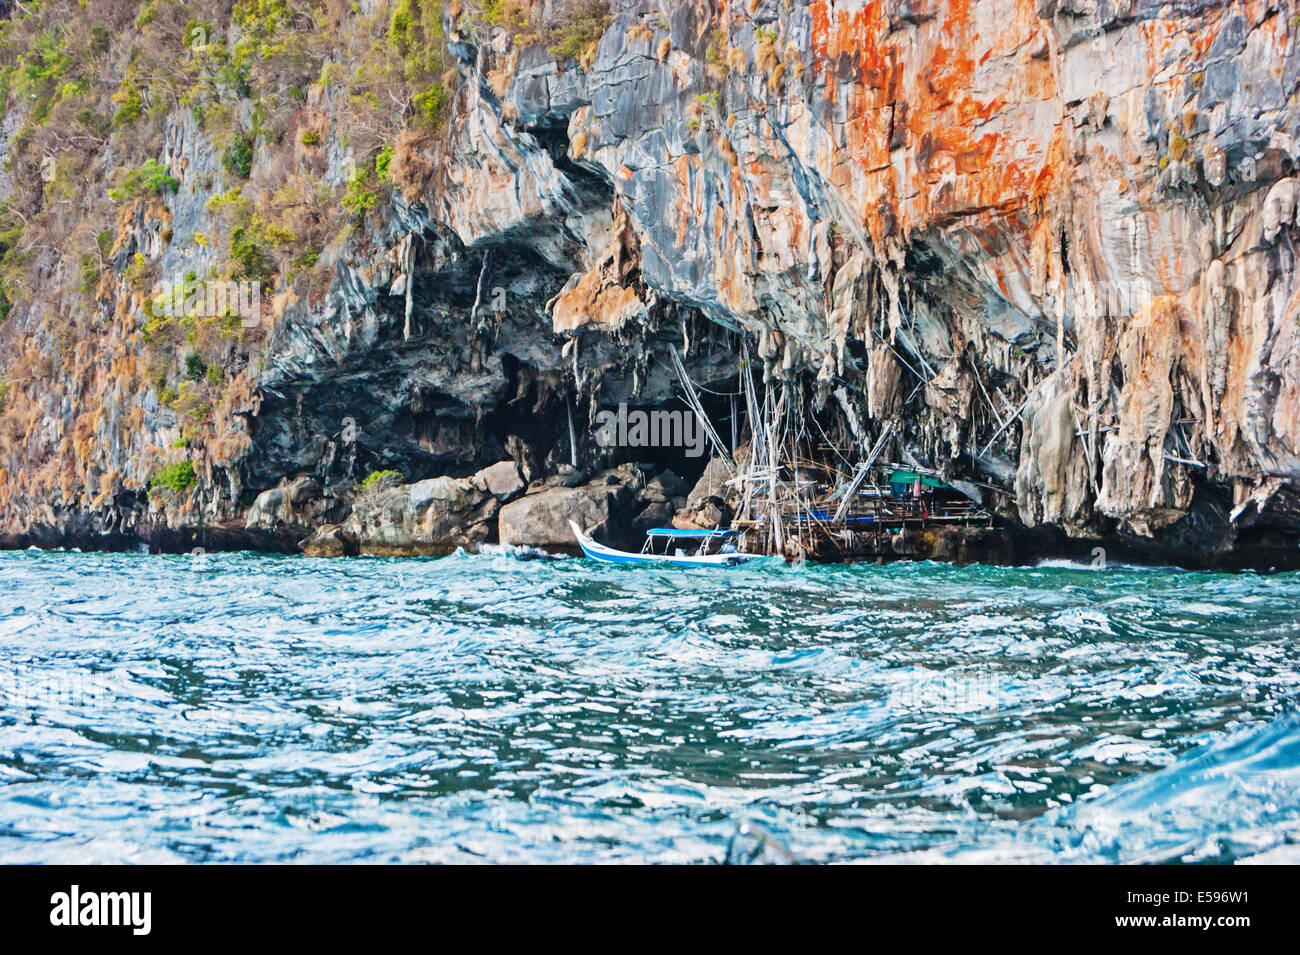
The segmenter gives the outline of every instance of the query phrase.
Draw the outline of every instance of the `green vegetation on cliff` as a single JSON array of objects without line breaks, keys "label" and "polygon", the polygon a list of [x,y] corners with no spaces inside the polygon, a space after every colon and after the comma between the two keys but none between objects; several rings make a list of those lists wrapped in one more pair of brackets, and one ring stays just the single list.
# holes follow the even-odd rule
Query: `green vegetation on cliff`
[{"label": "green vegetation on cliff", "polygon": [[[34,501],[55,492],[73,510],[149,484],[158,450],[184,440],[198,463],[237,460],[267,347],[288,308],[317,307],[327,299],[338,268],[364,263],[392,215],[394,197],[436,188],[437,156],[459,101],[459,72],[448,41],[502,27],[519,43],[546,45],[558,56],[581,56],[609,19],[607,3],[548,4],[545,24],[533,23],[526,5],[507,1],[394,0],[363,6],[347,0],[28,0],[0,19],[0,147],[8,160],[0,174],[0,371],[9,385],[0,409],[0,499],[15,491]],[[36,422],[57,420],[61,428],[36,429]]]},{"label": "green vegetation on cliff", "polygon": [[361,483],[361,490],[366,491],[383,490],[400,484],[403,478],[402,474],[395,470],[379,470],[370,473]]},{"label": "green vegetation on cliff", "polygon": [[165,489],[174,494],[180,494],[192,488],[197,482],[196,472],[192,460],[186,460],[160,467],[150,480],[150,487],[156,489]]}]

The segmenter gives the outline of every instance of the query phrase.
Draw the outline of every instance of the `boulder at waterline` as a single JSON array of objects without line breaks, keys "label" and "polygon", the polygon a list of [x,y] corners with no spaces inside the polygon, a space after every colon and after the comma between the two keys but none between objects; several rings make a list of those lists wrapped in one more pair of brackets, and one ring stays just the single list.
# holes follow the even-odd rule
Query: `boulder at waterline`
[{"label": "boulder at waterline", "polygon": [[311,518],[322,510],[322,489],[312,477],[304,475],[258,494],[245,516],[245,527],[254,530],[275,531],[288,526],[310,527],[317,522]]},{"label": "boulder at waterline", "polygon": [[487,467],[479,471],[470,478],[471,484],[479,490],[491,494],[500,501],[504,502],[516,496],[524,490],[526,485],[515,462],[507,460]]},{"label": "boulder at waterline", "polygon": [[550,548],[572,549],[578,546],[568,522],[574,521],[596,539],[609,543],[622,543],[619,527],[619,513],[630,496],[629,488],[618,484],[601,484],[573,487],[545,487],[534,490],[502,507],[499,516],[499,540],[504,544]]},{"label": "boulder at waterline", "polygon": [[327,525],[319,528],[309,537],[300,542],[300,549],[305,557],[333,557],[354,556],[359,552],[358,543],[355,537],[345,531],[341,525]]},{"label": "boulder at waterline", "polygon": [[475,487],[470,479],[438,477],[396,487],[358,500],[342,530],[356,538],[360,553],[376,556],[444,555],[459,548],[492,540],[498,503],[492,495]]}]

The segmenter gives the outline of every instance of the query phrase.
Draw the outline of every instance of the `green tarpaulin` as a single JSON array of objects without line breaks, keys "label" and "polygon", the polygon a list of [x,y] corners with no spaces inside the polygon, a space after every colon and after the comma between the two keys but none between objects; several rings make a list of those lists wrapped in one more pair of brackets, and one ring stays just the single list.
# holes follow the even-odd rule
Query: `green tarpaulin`
[{"label": "green tarpaulin", "polygon": [[924,486],[935,488],[946,489],[951,486],[934,477],[922,475],[912,471],[896,470],[891,475],[888,482],[892,485],[913,485],[919,478]]}]

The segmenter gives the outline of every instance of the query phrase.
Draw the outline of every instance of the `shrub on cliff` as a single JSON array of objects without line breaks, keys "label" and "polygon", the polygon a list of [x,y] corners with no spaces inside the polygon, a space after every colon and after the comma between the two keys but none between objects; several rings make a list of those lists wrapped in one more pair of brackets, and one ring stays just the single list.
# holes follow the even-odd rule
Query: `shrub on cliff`
[{"label": "shrub on cliff", "polygon": [[387,492],[401,484],[404,476],[396,470],[379,470],[371,473],[358,486],[354,499],[354,511],[361,513],[367,513],[377,508]]},{"label": "shrub on cliff", "polygon": [[268,253],[263,240],[255,228],[236,227],[231,233],[229,250],[231,259],[236,267],[234,271],[237,277],[255,281],[267,281],[275,275],[275,266]]},{"label": "shrub on cliff", "polygon": [[186,377],[193,381],[198,381],[202,379],[207,375],[208,367],[201,355],[196,352],[192,351],[185,356],[185,369]]},{"label": "shrub on cliff", "polygon": [[452,62],[447,51],[443,23],[443,6],[438,0],[400,0],[391,11],[387,34],[388,43],[399,54],[406,83],[414,92],[411,100],[417,123],[429,130],[442,128],[451,98]]},{"label": "shrub on cliff", "polygon": [[234,141],[223,153],[221,159],[223,168],[242,179],[250,178],[254,155],[254,140],[252,136],[240,133]]},{"label": "shrub on cliff", "polygon": [[605,31],[611,20],[609,3],[602,0],[593,0],[578,6],[571,12],[556,20],[547,31],[548,51],[557,57],[581,60],[584,68],[589,67],[596,44]]},{"label": "shrub on cliff", "polygon": [[196,485],[197,477],[192,460],[186,460],[163,466],[150,479],[150,491],[164,490],[175,496],[183,493]]},{"label": "shrub on cliff", "polygon": [[148,193],[161,194],[166,192],[177,193],[181,182],[170,174],[166,165],[153,159],[149,159],[139,168],[127,171],[122,177],[119,186],[109,189],[109,196],[115,202],[120,203]]},{"label": "shrub on cliff", "polygon": [[375,177],[367,170],[358,173],[348,180],[345,194],[342,200],[342,205],[356,217],[361,217],[367,212],[377,207],[380,197],[380,193],[375,183]]},{"label": "shrub on cliff", "polygon": [[395,470],[379,470],[371,473],[361,482],[361,490],[365,492],[376,492],[390,489],[401,483],[404,475]]}]

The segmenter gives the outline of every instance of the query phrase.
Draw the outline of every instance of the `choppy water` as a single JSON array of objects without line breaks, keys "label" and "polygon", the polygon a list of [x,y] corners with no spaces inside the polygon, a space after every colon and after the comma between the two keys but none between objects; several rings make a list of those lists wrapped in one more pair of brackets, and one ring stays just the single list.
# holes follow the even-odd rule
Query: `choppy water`
[{"label": "choppy water", "polygon": [[1118,567],[960,568],[929,564],[796,568],[768,560],[730,571],[607,567],[580,560],[524,560],[504,553],[429,560],[312,560],[235,554],[186,557],[22,552],[0,555],[0,861],[720,861],[740,823],[757,824],[803,860],[1103,861],[1293,859],[1300,832],[1300,722],[1289,715],[1300,684],[1300,575],[1227,575]]}]

